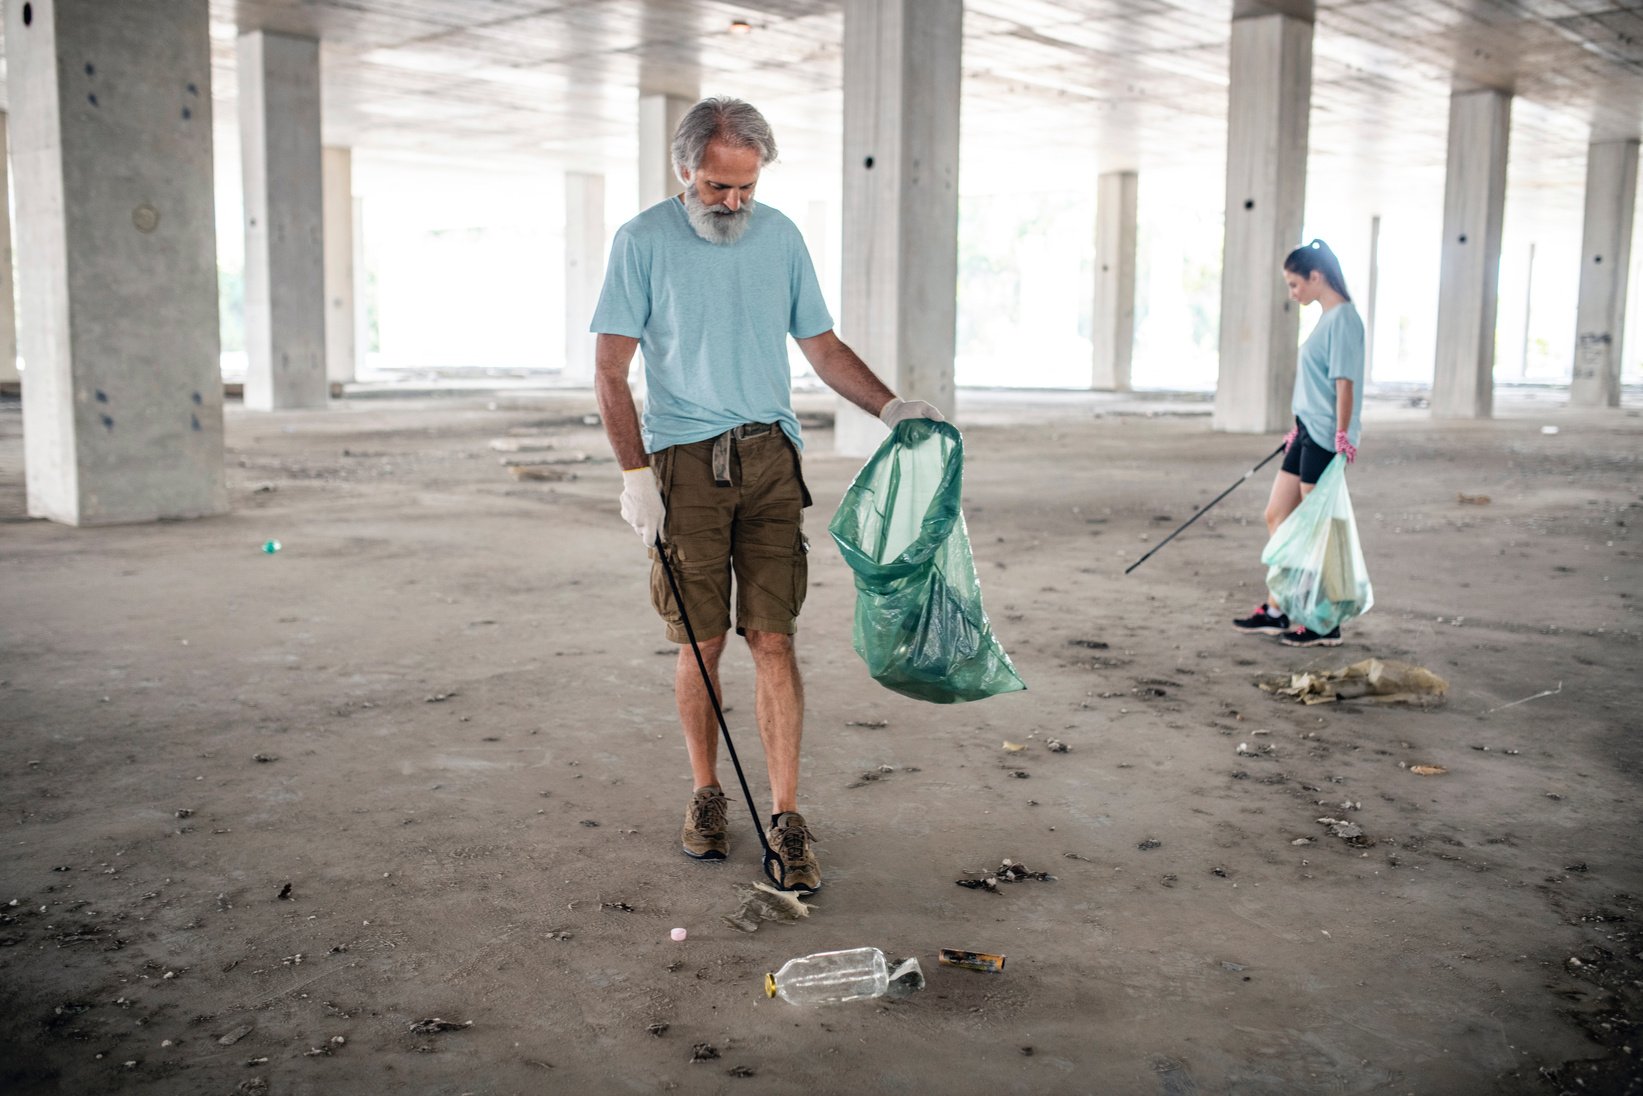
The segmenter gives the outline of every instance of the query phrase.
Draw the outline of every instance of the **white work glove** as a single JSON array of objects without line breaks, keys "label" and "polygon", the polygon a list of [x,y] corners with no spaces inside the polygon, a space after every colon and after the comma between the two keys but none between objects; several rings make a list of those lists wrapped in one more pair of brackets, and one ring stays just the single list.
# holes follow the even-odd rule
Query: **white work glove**
[{"label": "white work glove", "polygon": [[898,423],[907,419],[922,418],[944,423],[945,418],[937,408],[924,401],[908,401],[893,397],[879,412],[879,417],[887,427],[894,428]]},{"label": "white work glove", "polygon": [[622,516],[633,528],[647,547],[654,547],[665,518],[665,506],[655,476],[649,466],[623,471],[623,488],[620,498],[620,511]]}]

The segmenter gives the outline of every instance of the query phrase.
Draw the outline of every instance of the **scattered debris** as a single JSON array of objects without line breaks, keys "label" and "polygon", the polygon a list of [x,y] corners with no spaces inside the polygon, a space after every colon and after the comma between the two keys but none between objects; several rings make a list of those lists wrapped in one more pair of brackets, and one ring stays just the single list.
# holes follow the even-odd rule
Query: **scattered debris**
[{"label": "scattered debris", "polygon": [[883,729],[888,727],[888,720],[852,720],[846,721],[845,726],[872,729]]},{"label": "scattered debris", "polygon": [[1138,843],[1137,848],[1142,851],[1149,851],[1161,847],[1162,842],[1156,839],[1150,837]]},{"label": "scattered debris", "polygon": [[582,819],[579,824],[584,827],[589,828],[597,828],[601,825],[598,821],[589,819]]},{"label": "scattered debris", "polygon": [[1524,698],[1488,710],[1485,714],[1490,714],[1494,712],[1519,705],[1534,700],[1561,693],[1564,684],[1560,681],[1554,689],[1546,690]]},{"label": "scattered debris", "polygon": [[1366,835],[1362,827],[1356,823],[1330,817],[1322,817],[1315,820],[1320,824],[1327,826],[1331,835],[1340,838],[1353,847],[1366,848],[1374,845],[1376,841]]},{"label": "scattered debris", "polygon": [[1441,765],[1427,764],[1415,764],[1409,766],[1409,771],[1415,775],[1426,776],[1443,775],[1447,774],[1449,770]]},{"label": "scattered debris", "polygon": [[1010,777],[1018,779],[1025,779],[1030,778],[1030,773],[1024,770],[1013,770],[1008,773]]},{"label": "scattered debris", "polygon": [[472,1020],[460,1022],[448,1021],[438,1017],[434,1017],[412,1023],[409,1029],[412,1034],[432,1034],[465,1029],[474,1025]]},{"label": "scattered debris", "polygon": [[1263,691],[1300,700],[1309,705],[1354,700],[1380,704],[1410,704],[1423,705],[1442,701],[1448,690],[1448,682],[1425,668],[1402,662],[1370,658],[1337,670],[1283,675],[1258,680],[1257,684]]},{"label": "scattered debris", "polygon": [[943,966],[954,967],[986,973],[1002,973],[1006,962],[1006,956],[955,949],[941,948],[938,955],[938,963]]},{"label": "scattered debris", "polygon": [[509,466],[508,471],[518,481],[555,482],[573,481],[577,478],[576,474],[563,468],[548,464],[514,464]]},{"label": "scattered debris", "polygon": [[347,1039],[343,1036],[337,1035],[319,1047],[314,1047],[303,1053],[307,1057],[330,1056],[338,1049],[345,1045]]},{"label": "scattered debris", "polygon": [[271,763],[278,760],[277,756],[258,752],[253,755],[252,760],[257,763]]},{"label": "scattered debris", "polygon": [[217,1040],[219,1045],[230,1046],[238,1042],[254,1030],[254,1025],[242,1025],[223,1035]]},{"label": "scattered debris", "polygon": [[453,690],[452,691],[443,693],[436,693],[425,698],[425,703],[436,703],[445,701],[458,695],[457,691]]},{"label": "scattered debris", "polygon": [[662,1037],[669,1029],[669,1025],[664,1022],[654,1022],[646,1026],[647,1033],[654,1037]]},{"label": "scattered debris", "polygon": [[1046,748],[1049,752],[1056,753],[1065,753],[1070,752],[1071,747],[1067,744],[1055,738],[1047,739]]},{"label": "scattered debris", "polygon": [[635,912],[635,907],[626,901],[616,901],[612,902],[600,901],[600,908],[630,913]]},{"label": "scattered debris", "polygon": [[1104,650],[1109,649],[1110,645],[1104,641],[1076,638],[1068,641],[1068,645],[1093,650]]},{"label": "scattered debris", "polygon": [[810,915],[810,909],[792,892],[781,891],[763,882],[756,882],[749,884],[738,884],[735,889],[739,898],[739,906],[735,913],[724,915],[723,922],[743,932],[754,932],[762,920],[792,923]]},{"label": "scattered debris", "polygon": [[1169,888],[1173,888],[1178,881],[1178,876],[1174,873],[1167,873],[1160,878],[1160,885]]},{"label": "scattered debris", "polygon": [[174,811],[176,817],[180,819],[185,819],[194,815],[194,810],[189,808],[180,808]]},{"label": "scattered debris", "polygon": [[697,1043],[692,1046],[691,1062],[715,1060],[720,1057],[719,1052],[711,1043]]},{"label": "scattered debris", "polygon": [[998,886],[999,882],[1010,883],[1024,880],[1053,881],[1056,877],[1045,871],[1034,871],[1009,859],[1004,859],[997,871],[980,871],[966,870],[964,874],[971,877],[955,881],[957,885],[972,889],[986,890],[993,893],[999,893]]},{"label": "scattered debris", "polygon": [[739,1078],[747,1078],[755,1076],[756,1072],[753,1068],[743,1065],[738,1065],[727,1070],[728,1075]]}]

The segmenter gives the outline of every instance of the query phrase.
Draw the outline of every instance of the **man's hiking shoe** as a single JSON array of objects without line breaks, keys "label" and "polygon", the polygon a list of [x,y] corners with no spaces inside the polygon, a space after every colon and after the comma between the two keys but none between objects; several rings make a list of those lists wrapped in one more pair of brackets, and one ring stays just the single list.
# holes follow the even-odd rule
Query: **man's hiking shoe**
[{"label": "man's hiking shoe", "polygon": [[767,839],[783,863],[785,889],[803,893],[814,893],[822,886],[819,865],[811,847],[812,838],[801,815],[796,812],[782,812],[767,832]]},{"label": "man's hiking shoe", "polygon": [[1285,645],[1295,647],[1339,647],[1342,642],[1339,626],[1326,634],[1316,633],[1306,628],[1302,627],[1281,635],[1280,642]]},{"label": "man's hiking shoe", "polygon": [[697,860],[723,860],[727,858],[729,845],[727,831],[728,800],[717,785],[697,789],[687,807],[681,838],[683,853]]},{"label": "man's hiking shoe", "polygon": [[1286,615],[1272,610],[1267,603],[1261,603],[1250,617],[1237,619],[1232,622],[1235,629],[1243,633],[1265,635],[1282,635],[1289,627],[1289,621]]}]

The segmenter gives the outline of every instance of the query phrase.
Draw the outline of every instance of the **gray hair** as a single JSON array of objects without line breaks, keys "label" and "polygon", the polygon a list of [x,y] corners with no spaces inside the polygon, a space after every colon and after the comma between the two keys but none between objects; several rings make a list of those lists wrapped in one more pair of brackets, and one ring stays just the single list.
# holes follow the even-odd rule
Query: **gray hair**
[{"label": "gray hair", "polygon": [[671,156],[676,176],[685,184],[685,171],[693,173],[699,168],[708,144],[716,139],[738,148],[750,148],[759,151],[762,167],[777,159],[777,146],[768,122],[757,109],[745,101],[728,97],[712,97],[698,102],[680,121],[671,145]]}]

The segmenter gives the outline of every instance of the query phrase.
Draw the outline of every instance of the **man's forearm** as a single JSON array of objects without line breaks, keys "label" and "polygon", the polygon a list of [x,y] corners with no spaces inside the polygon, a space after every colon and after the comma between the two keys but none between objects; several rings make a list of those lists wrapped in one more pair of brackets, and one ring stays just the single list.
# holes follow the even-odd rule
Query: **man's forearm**
[{"label": "man's forearm", "polygon": [[637,410],[628,381],[628,370],[639,341],[623,336],[600,334],[597,341],[595,391],[604,426],[614,454],[623,471],[649,465],[648,456],[644,449]]},{"label": "man's forearm", "polygon": [[865,412],[876,417],[887,403],[895,398],[895,393],[887,387],[857,355],[831,331],[800,344],[817,375],[829,388]]}]

